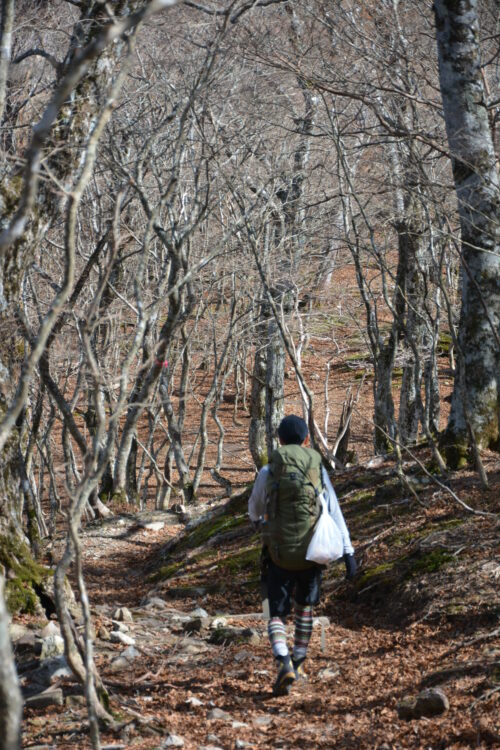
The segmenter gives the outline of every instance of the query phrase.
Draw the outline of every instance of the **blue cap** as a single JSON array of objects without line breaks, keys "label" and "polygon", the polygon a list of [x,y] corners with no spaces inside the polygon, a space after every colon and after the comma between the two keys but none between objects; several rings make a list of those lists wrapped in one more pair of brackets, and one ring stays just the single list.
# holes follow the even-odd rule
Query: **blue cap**
[{"label": "blue cap", "polygon": [[306,422],[301,418],[295,415],[291,415],[284,418],[280,423],[278,429],[278,436],[284,444],[295,444],[302,445],[308,434],[308,428]]}]

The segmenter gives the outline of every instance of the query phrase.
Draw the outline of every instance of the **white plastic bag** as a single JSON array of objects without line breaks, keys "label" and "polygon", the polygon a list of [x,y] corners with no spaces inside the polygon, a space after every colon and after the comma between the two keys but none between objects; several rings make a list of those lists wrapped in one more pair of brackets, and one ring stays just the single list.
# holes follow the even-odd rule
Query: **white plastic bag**
[{"label": "white plastic bag", "polygon": [[322,507],[320,515],[316,523],[315,529],[307,550],[306,559],[324,565],[339,559],[343,554],[343,540],[339,529],[330,515],[323,495],[321,493],[320,498]]}]

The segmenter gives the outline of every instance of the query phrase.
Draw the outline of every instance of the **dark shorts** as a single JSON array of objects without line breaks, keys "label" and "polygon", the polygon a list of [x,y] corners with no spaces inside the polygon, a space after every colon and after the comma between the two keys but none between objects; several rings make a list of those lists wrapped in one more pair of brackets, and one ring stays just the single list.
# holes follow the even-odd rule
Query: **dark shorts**
[{"label": "dark shorts", "polygon": [[319,602],[322,571],[320,567],[316,566],[304,571],[291,571],[280,568],[269,560],[267,571],[267,581],[270,616],[284,618],[291,612],[291,598],[299,605],[315,605]]}]

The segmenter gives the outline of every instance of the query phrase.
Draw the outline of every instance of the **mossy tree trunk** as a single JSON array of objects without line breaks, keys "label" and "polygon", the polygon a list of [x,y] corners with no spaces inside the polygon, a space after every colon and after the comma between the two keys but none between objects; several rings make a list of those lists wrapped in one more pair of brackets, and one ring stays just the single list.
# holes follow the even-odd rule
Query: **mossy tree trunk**
[{"label": "mossy tree trunk", "polygon": [[436,22],[440,85],[460,219],[462,250],[462,303],[459,327],[459,356],[450,416],[444,440],[449,461],[456,465],[464,458],[470,426],[479,447],[500,449],[500,198],[499,181],[480,62],[478,0],[437,0],[434,4]]}]

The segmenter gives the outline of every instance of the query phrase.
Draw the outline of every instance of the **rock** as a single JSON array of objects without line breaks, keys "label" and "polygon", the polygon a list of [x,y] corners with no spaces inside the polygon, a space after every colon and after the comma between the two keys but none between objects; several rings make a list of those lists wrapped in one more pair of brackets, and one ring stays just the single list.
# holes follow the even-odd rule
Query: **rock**
[{"label": "rock", "polygon": [[[237,739],[235,743],[235,746],[236,750],[244,750],[244,748],[249,748],[253,747],[251,744],[243,740],[239,739]],[[248,726],[244,724],[243,724],[242,726]]]},{"label": "rock", "polygon": [[443,713],[449,709],[449,702],[445,693],[440,688],[430,688],[422,691],[416,699],[409,697],[405,697],[397,706],[398,715],[400,719],[407,720],[418,719],[422,717],[431,717],[439,715]]},{"label": "rock", "polygon": [[234,655],[234,661],[238,663],[251,659],[256,659],[255,655],[251,652],[247,650],[243,650]]},{"label": "rock", "polygon": [[165,522],[159,521],[152,521],[150,522],[142,522],[139,524],[142,529],[156,531],[162,530],[165,526]]},{"label": "rock", "polygon": [[73,674],[68,665],[64,654],[60,656],[46,660],[40,664],[38,668],[30,672],[29,683],[23,691],[25,694],[30,692],[34,693],[38,692],[36,686],[50,686],[51,682],[62,676],[70,676]]},{"label": "rock", "polygon": [[102,640],[109,641],[110,639],[110,634],[107,628],[103,625],[101,625],[99,629],[97,634],[100,639]]},{"label": "rock", "polygon": [[65,699],[65,703],[67,707],[74,708],[81,708],[86,706],[86,700],[85,696],[81,695],[68,695]]},{"label": "rock", "polygon": [[119,607],[114,613],[112,619],[116,621],[122,622],[126,622],[133,623],[133,617],[132,613],[128,608],[124,607]]},{"label": "rock", "polygon": [[120,655],[112,660],[110,666],[111,672],[119,672],[130,668],[131,664],[131,660],[124,657]]},{"label": "rock", "polygon": [[207,720],[224,720],[228,721],[232,719],[231,715],[227,712],[217,707],[210,710],[207,715]]},{"label": "rock", "polygon": [[227,619],[223,617],[216,617],[212,620],[211,625],[210,624],[211,629],[215,629],[223,627],[227,627],[228,623]]},{"label": "rock", "polygon": [[318,678],[324,680],[330,680],[334,679],[340,675],[340,670],[337,668],[328,667],[323,669],[318,672]]},{"label": "rock", "polygon": [[210,744],[211,745],[202,745],[198,746],[198,750],[222,750],[224,749],[219,746]]},{"label": "rock", "polygon": [[74,677],[73,673],[71,669],[67,663],[65,657],[63,656],[55,660],[54,669],[51,671],[49,679],[51,683],[56,681],[64,677]]},{"label": "rock", "polygon": [[255,630],[251,628],[246,628],[224,627],[221,626],[213,630],[208,642],[217,645],[221,645],[229,643],[247,643],[251,645],[257,645],[261,639],[259,633]]},{"label": "rock", "polygon": [[[30,631],[25,626],[15,623],[11,622],[9,626],[9,635],[12,643],[16,642],[24,636],[30,634]],[[34,635],[33,637],[33,643],[34,641]]]},{"label": "rock", "polygon": [[32,696],[26,699],[25,704],[26,708],[44,708],[55,705],[62,706],[64,702],[63,699],[63,694],[62,690],[58,688]]},{"label": "rock", "polygon": [[191,697],[186,700],[186,705],[193,707],[200,707],[204,705],[203,701],[202,701],[195,697]]},{"label": "rock", "polygon": [[40,638],[46,638],[52,635],[61,635],[60,628],[59,624],[51,620],[40,632]]},{"label": "rock", "polygon": [[42,640],[40,658],[41,661],[59,656],[64,653],[64,639],[59,635],[50,635]]},{"label": "rock", "polygon": [[129,646],[135,646],[135,639],[125,633],[118,631],[113,631],[110,635],[111,642],[116,643],[120,643]]},{"label": "rock", "polygon": [[142,655],[141,654],[132,644],[131,646],[129,646],[122,652],[120,656],[130,660],[132,660]]},{"label": "rock", "polygon": [[115,620],[112,620],[113,630],[114,631],[125,633],[129,632],[129,627],[123,622]]},{"label": "rock", "polygon": [[416,718],[415,712],[416,700],[406,695],[397,705],[398,717],[403,720],[411,720]]},{"label": "rock", "polygon": [[239,721],[233,721],[231,727],[232,725],[232,729],[249,728],[249,725],[243,722]]},{"label": "rock", "polygon": [[440,715],[449,709],[449,702],[445,693],[440,688],[430,688],[422,691],[417,697],[415,709],[416,713],[420,716],[430,717]]},{"label": "rock", "polygon": [[253,719],[253,723],[255,726],[262,727],[266,727],[270,725],[272,723],[273,719],[270,715],[260,715],[262,716],[258,716]]},{"label": "rock", "polygon": [[153,596],[149,596],[140,604],[146,609],[154,609],[159,608],[163,609],[167,606],[165,601],[159,597]]},{"label": "rock", "polygon": [[169,734],[163,743],[162,747],[183,747],[185,743],[183,738],[178,735],[173,734]]},{"label": "rock", "polygon": [[189,613],[191,617],[204,618],[208,618],[209,616],[207,612],[202,608],[198,607],[193,610],[193,611]]},{"label": "rock", "polygon": [[205,653],[208,651],[208,647],[203,641],[195,640],[191,641],[189,640],[184,641],[179,648],[179,649],[183,654],[194,655]]},{"label": "rock", "polygon": [[207,618],[201,619],[203,618],[195,618],[184,623],[183,627],[183,631],[187,633],[191,633],[200,632],[203,630],[208,628]]},{"label": "rock", "polygon": [[28,631],[21,636],[15,641],[14,645],[14,649],[17,654],[35,653],[35,635],[32,631]]},{"label": "rock", "polygon": [[217,735],[213,734],[208,734],[207,737],[207,741],[212,742],[220,742],[220,738]]}]

